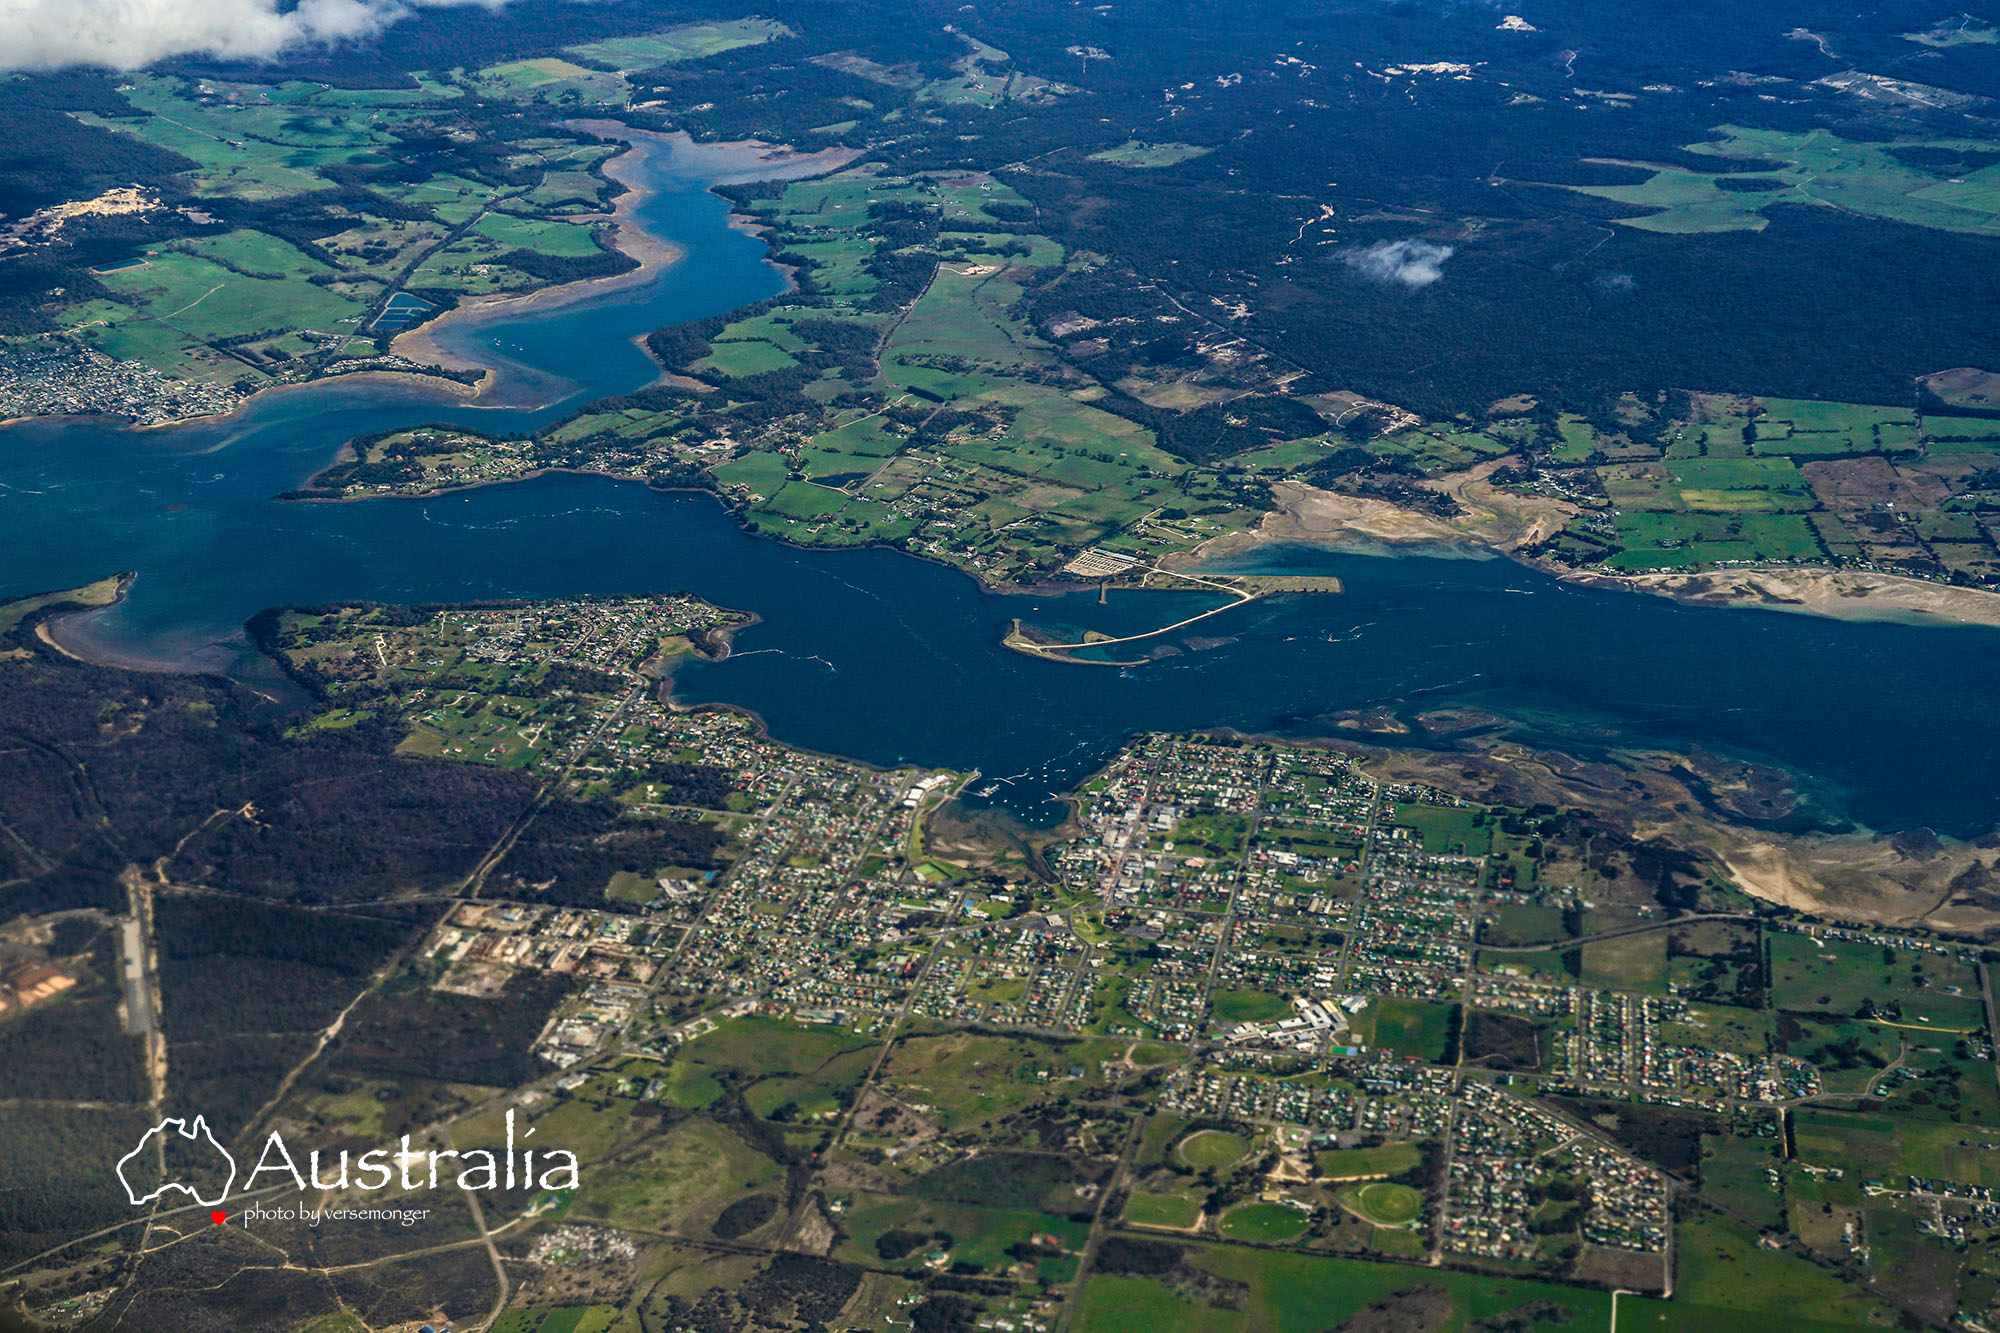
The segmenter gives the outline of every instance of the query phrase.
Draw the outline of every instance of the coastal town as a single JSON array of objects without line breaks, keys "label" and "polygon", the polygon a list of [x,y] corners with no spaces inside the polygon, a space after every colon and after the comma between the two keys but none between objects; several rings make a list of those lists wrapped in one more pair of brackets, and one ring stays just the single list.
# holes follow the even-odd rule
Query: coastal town
[{"label": "coastal town", "polygon": [[[904,1033],[972,1033],[1038,1050],[1116,1050],[1154,1116],[1243,1142],[1224,1171],[1198,1151],[1121,1181],[1128,1231],[1239,1237],[1257,1215],[1272,1234],[1345,1249],[1364,1219],[1363,1251],[1528,1270],[1651,1292],[1674,1286],[1676,1197],[1703,1198],[1719,1167],[1655,1162],[1620,1124],[1711,1116],[1755,1145],[1728,1197],[1775,1200],[1837,1165],[1775,1156],[1783,1125],[1864,1094],[1893,1099],[1967,1060],[1990,1061],[1979,949],[1927,937],[1799,921],[1710,884],[1676,906],[1591,859],[1564,815],[1483,807],[1425,784],[1380,779],[1342,748],[1201,735],[1138,736],[1075,795],[1071,819],[1042,849],[1048,871],[937,839],[933,816],[973,775],[869,766],[780,746],[738,712],[677,708],[661,685],[675,658],[742,621],[688,597],[424,611],[390,624],[366,607],[289,621],[279,640],[287,660],[327,686],[328,719],[370,708],[410,728],[405,750],[534,770],[565,789],[615,795],[630,822],[696,822],[724,836],[714,863],[615,875],[598,900],[549,905],[505,879],[453,909],[418,951],[438,992],[495,998],[527,972],[568,983],[532,1044],[556,1096],[583,1096],[610,1071],[639,1103],[669,1097],[681,1062],[747,1024],[875,1042]],[[1910,1234],[1948,1238],[2000,1224],[1981,1171],[1869,1179],[1870,1198],[1905,1202]],[[1854,1018],[1866,1036],[1818,1039],[1791,1012],[1831,1003],[1782,995],[1854,967],[1922,978],[1916,997],[1866,1002]],[[889,1088],[846,1089],[808,1114],[834,1127],[858,1104],[880,1117],[921,1114]],[[1184,1219],[1171,1170],[1206,1169],[1221,1192]],[[943,1164],[977,1144],[935,1129],[914,1160]]]},{"label": "coastal town", "polygon": [[52,344],[0,350],[0,420],[44,416],[117,416],[141,426],[159,426],[195,417],[229,412],[239,404],[243,396],[226,384],[171,379],[144,363],[117,360],[92,348]]},{"label": "coastal town", "polygon": [[660,2],[0,0],[0,550],[0,1333],[2000,1333],[2000,710],[1989,642],[2000,616],[2000,19],[1913,5],[1630,6],[796,1],[763,10]]},{"label": "coastal town", "polygon": [[[1814,918],[1749,896],[1695,861],[1646,861],[1645,845],[1583,809],[1473,801],[1366,744],[1209,733],[1143,733],[1119,742],[1043,827],[981,803],[981,774],[862,762],[788,747],[739,710],[681,704],[672,687],[681,663],[728,658],[757,620],[687,594],[404,606],[346,602],[268,614],[252,638],[312,701],[291,725],[303,745],[377,744],[412,772],[505,779],[516,826],[468,878],[409,899],[410,933],[383,991],[478,1037],[489,1093],[438,1092],[417,1133],[475,1143],[509,1107],[539,1134],[689,1143],[634,1167],[636,1188],[521,1200],[523,1226],[549,1216],[590,1246],[518,1248],[539,1300],[629,1300],[631,1251],[689,1207],[712,1208],[700,1232],[757,1254],[818,1253],[881,1276],[885,1327],[960,1282],[976,1327],[1051,1327],[1134,1264],[1217,1253],[1531,1280],[1550,1302],[1621,1291],[1660,1303],[1723,1253],[1836,1269],[1871,1290],[1894,1290],[1893,1255],[1968,1256],[2000,1233],[1983,1111],[1996,1094],[1987,950],[1970,940]],[[40,927],[0,963],[0,1017],[120,1008],[146,974],[143,922],[90,914]],[[380,1114],[343,1073],[288,1093],[279,1118],[334,1133]],[[687,1154],[720,1153],[748,1182],[694,1204]],[[387,1052],[371,998],[352,1050]],[[789,1212],[759,1179],[769,1169],[801,1182]],[[209,891],[189,882],[164,901],[183,914]],[[198,881],[202,859],[183,856],[172,873]]]}]

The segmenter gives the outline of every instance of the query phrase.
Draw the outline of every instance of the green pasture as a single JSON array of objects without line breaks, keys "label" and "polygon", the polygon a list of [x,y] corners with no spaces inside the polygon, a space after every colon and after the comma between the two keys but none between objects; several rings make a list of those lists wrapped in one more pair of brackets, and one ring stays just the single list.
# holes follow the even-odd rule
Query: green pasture
[{"label": "green pasture", "polygon": [[1395,808],[1395,824],[1417,831],[1425,851],[1434,854],[1484,856],[1491,850],[1492,834],[1487,824],[1488,813],[1480,807],[1437,806],[1417,803],[1400,803]]},{"label": "green pasture", "polygon": [[283,331],[306,329],[329,333],[358,318],[365,306],[324,287],[286,279],[243,276],[192,253],[163,252],[145,266],[102,275],[99,281],[135,310],[132,319],[166,325],[196,340],[206,342],[264,330]]},{"label": "green pasture", "polygon": [[737,20],[685,24],[641,36],[616,38],[569,47],[571,53],[628,73],[684,61],[701,59],[793,35],[790,29],[778,22],[757,17]]},{"label": "green pasture", "polygon": [[785,351],[769,342],[757,340],[713,342],[709,355],[695,362],[690,368],[697,373],[712,373],[730,377],[752,376],[795,366],[799,363]]},{"label": "green pasture", "polygon": [[1338,1149],[1321,1151],[1314,1156],[1320,1176],[1330,1179],[1369,1176],[1395,1176],[1421,1165],[1422,1155],[1417,1145],[1410,1143],[1392,1143],[1373,1148]]},{"label": "green pasture", "polygon": [[1687,146],[1693,154],[1723,159],[1779,163],[1778,169],[1757,176],[1774,188],[1728,190],[1719,181],[1743,178],[1741,172],[1706,173],[1680,167],[1661,167],[1642,183],[1561,187],[1646,211],[1619,219],[1626,226],[1669,233],[1692,233],[1761,230],[1770,223],[1765,211],[1775,204],[1815,205],[1911,225],[1976,234],[2000,233],[2000,167],[1987,167],[1949,181],[1901,162],[1889,149],[1907,146],[1948,146],[1955,141],[1909,138],[1869,144],[1845,139],[1824,130],[1752,129],[1734,125],[1720,127],[1715,139]]},{"label": "green pasture", "polygon": [[1365,1045],[1384,1047],[1415,1058],[1430,1061],[1442,1059],[1445,1053],[1454,1006],[1427,1001],[1378,996],[1355,1017],[1355,1026]]},{"label": "green pasture", "polygon": [[1212,150],[1206,147],[1171,141],[1153,142],[1130,140],[1120,146],[1090,154],[1088,160],[1133,168],[1156,169],[1168,167],[1205,155]]},{"label": "green pasture", "polygon": [[[1080,1251],[1089,1234],[1088,1224],[1036,1211],[993,1209],[894,1195],[865,1193],[858,1196],[841,1219],[845,1238],[833,1253],[852,1262],[920,1272],[933,1251],[945,1251],[953,1262],[987,1273],[1004,1272],[1015,1262],[1008,1249],[1044,1236],[1066,1251]],[[885,1257],[877,1242],[892,1232],[923,1238],[913,1251],[903,1256]]]},{"label": "green pasture", "polygon": [[1201,1214],[1201,1200],[1193,1195],[1178,1193],[1169,1194],[1135,1191],[1127,1198],[1123,1218],[1128,1224],[1180,1229],[1192,1227]]}]

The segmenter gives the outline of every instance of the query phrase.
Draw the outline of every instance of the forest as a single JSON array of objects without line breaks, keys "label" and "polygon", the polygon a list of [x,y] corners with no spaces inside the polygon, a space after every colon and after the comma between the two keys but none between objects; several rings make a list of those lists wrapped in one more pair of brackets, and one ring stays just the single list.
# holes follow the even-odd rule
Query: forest
[{"label": "forest", "polygon": [[[218,678],[123,671],[68,659],[34,637],[35,625],[65,608],[56,600],[23,621],[0,647],[15,657],[0,663],[0,807],[7,815],[8,882],[0,908],[6,918],[91,908],[113,915],[127,910],[121,876],[157,860],[169,882],[201,886],[198,893],[161,897],[154,913],[175,1102],[240,1125],[309,1049],[311,1039],[434,921],[435,904],[410,898],[456,886],[531,805],[538,783],[518,771],[396,755],[401,730],[364,726],[343,730],[293,729],[304,693],[275,708],[255,691]],[[613,873],[668,864],[714,866],[723,837],[711,824],[622,821],[615,805],[558,798],[547,802],[500,870],[514,894],[598,905]],[[16,1089],[42,1097],[130,1098],[144,1091],[134,1046],[119,1030],[110,984],[0,1026],[0,1059],[57,1044],[80,1057],[76,1063],[20,1062]],[[505,1081],[526,1068],[526,1042],[563,986],[525,981],[466,1056],[465,1080]],[[421,1065],[445,1035],[369,1038],[370,1031],[432,1020],[398,1015],[409,1001],[383,1002],[356,1027],[350,1065],[375,1068],[392,1048]],[[708,767],[681,763],[663,770],[661,784],[682,800],[719,804],[727,789]],[[95,974],[116,981],[116,954],[106,930],[97,937]],[[478,1014],[481,1004],[444,996],[428,1003]]]},{"label": "forest", "polygon": [[[1055,10],[1023,0],[979,7],[977,39],[1043,92],[991,101],[974,86],[959,7],[928,0],[914,5],[790,5],[777,40],[627,73],[632,125],[818,146],[843,141],[889,171],[996,172],[1032,203],[1023,219],[1072,250],[1098,254],[1188,306],[1244,310],[1239,331],[1310,373],[1314,381],[1440,417],[1473,412],[1521,392],[1582,412],[1621,393],[1680,387],[1884,403],[1907,403],[1913,376],[1977,360],[2000,273],[2000,239],[1782,199],[1760,206],[1755,229],[1656,228],[1589,190],[1643,183],[1634,161],[1770,190],[1769,162],[1696,152],[1720,133],[1835,134],[1856,144],[1889,143],[1905,166],[1945,182],[1984,162],[1945,145],[1993,137],[1985,99],[2000,92],[1994,44],[1914,45],[1903,36],[1936,20],[1915,2],[1881,5],[1860,17],[1809,3],[1749,15],[1715,3],[1712,24],[1680,11],[1654,28],[1582,3],[1555,3],[1532,28],[1501,31],[1481,6],[1249,4],[1220,14],[1171,0],[1100,10]],[[554,103],[464,96],[402,126],[374,164],[326,167],[340,191],[227,204],[215,225],[259,226],[312,251],[353,210],[396,217],[392,186],[449,172],[496,187],[527,180],[503,145],[555,129]],[[110,78],[65,74],[15,79],[8,102],[18,148],[0,156],[0,212],[19,214],[89,181],[138,183],[173,197],[190,162],[69,115],[130,116]],[[341,88],[414,88],[412,70],[474,69],[566,48],[583,9],[566,3],[412,16],[389,42],[303,53],[286,72]],[[68,229],[62,245],[0,261],[0,327],[16,333],[47,329],[46,291],[95,292],[91,265],[130,245],[130,225],[112,217]],[[591,32],[611,37],[751,10],[622,2],[587,6]],[[1941,92],[1930,99],[1860,98],[1822,79],[1837,69],[1800,31],[1833,33],[1843,60]],[[934,231],[876,257],[880,310],[902,305],[925,281]],[[514,248],[497,262],[534,280],[564,281],[618,272],[621,258]],[[1372,248],[1408,242],[1445,251],[1435,277],[1416,284],[1356,261]],[[1189,458],[1227,451],[1232,442],[1203,423],[1170,420],[1117,404]],[[1151,167],[1110,150],[1156,137],[1164,119],[1183,150]],[[220,79],[254,71],[190,56],[167,72]],[[1171,345],[1137,352],[1163,365]]]},{"label": "forest", "polygon": [[[1424,481],[1513,453],[1494,485],[1538,486],[1559,460],[1590,504],[1539,553],[1562,563],[1725,561],[1777,533],[1804,559],[1878,560],[1899,528],[1947,553],[1971,546],[1972,512],[1857,515],[1848,473],[1987,437],[1970,415],[1933,436],[1904,416],[1927,373],[1990,362],[2000,240],[1976,176],[1999,163],[2000,42],[1922,43],[1933,7],[1542,2],[1514,27],[1486,5],[1147,1],[1115,6],[801,0],[768,41],[632,70],[572,46],[759,12],[747,3],[520,3],[414,10],[389,41],[304,52],[282,74],[321,89],[405,95],[305,189],[189,197],[193,159],[126,131],[151,122],[118,77],[89,73],[14,77],[0,112],[0,222],[112,186],[142,186],[171,209],[87,220],[0,258],[0,336],[37,335],[130,279],[94,269],[149,244],[186,249],[248,231],[282,244],[308,297],[333,293],[349,263],[439,309],[513,281],[564,282],[629,270],[592,225],[501,207],[565,174],[560,207],[597,215],[619,189],[598,170],[609,149],[561,125],[588,104],[643,128],[855,152],[841,176],[721,192],[765,228],[798,288],[760,307],[654,333],[646,345],[680,380],[586,408],[531,439],[450,439],[521,467],[617,468],[661,486],[710,485],[762,532],[838,545],[911,540],[984,575],[1042,578],[1099,543],[1149,559],[1258,522],[1288,477],[1453,517],[1459,502]],[[673,900],[729,865],[751,818],[734,770],[691,749],[647,766],[643,782],[570,779],[568,742],[597,733],[577,694],[665,706],[647,657],[526,669],[503,691],[486,659],[336,696],[334,676],[275,647],[276,611],[258,619],[252,683],[89,666],[35,636],[57,602],[0,634],[0,921],[63,911],[82,982],[64,1001],[0,1023],[0,1059],[24,1097],[102,1100],[90,1117],[0,1106],[0,1203],[0,1266],[128,1215],[98,1166],[141,1129],[148,1074],[120,1011],[112,917],[150,893],[171,1105],[243,1130],[285,1107],[352,1132],[430,1119],[396,1090],[448,1100],[557,1076],[530,1048],[552,1013],[589,1007],[585,978],[520,968],[486,993],[419,946],[459,894],[554,908],[629,902],[635,917],[680,923]],[[806,1064],[753,1115],[743,1077],[691,1069],[683,1021],[758,990],[661,995],[651,1052],[611,1045],[551,1113],[629,1117],[643,1142],[731,1118],[773,1172],[717,1212],[705,1263],[799,1205],[826,1146],[861,1126],[853,1179],[904,1197],[875,1235],[844,1210],[820,1256],[777,1245],[739,1282],[660,1292],[650,1308],[678,1328],[832,1323],[867,1285],[954,1242],[930,1211],[1062,1208],[991,1250],[1047,1286],[1151,1276],[1253,1322],[1264,1290],[1201,1267],[1212,1247],[1118,1231],[1130,1195],[1053,1169],[1076,1119],[1028,1116],[1036,1142],[1007,1145],[967,1118],[956,1149],[902,1157],[916,1115],[971,1117],[973,1098],[1037,1098],[1103,1062],[1130,1066],[1074,1109],[1104,1114],[1101,1180],[1207,1126],[1196,1111],[1124,1120],[1188,1069],[1207,1011],[1145,1063],[1184,944],[1169,928],[1237,912],[1187,898],[1136,934],[1113,922],[1051,966],[1078,902],[955,870],[909,815],[910,873],[830,984],[893,990],[890,1027],[918,1014],[918,986],[964,965],[966,1005],[1085,999],[1076,1021],[1107,1046],[921,1067],[874,1061],[862,1082]],[[1604,829],[1579,882],[1639,886],[1629,921],[1583,899],[1502,905],[1566,988],[1596,986],[1775,1015],[1739,1053],[1750,1063],[1795,1047],[1836,1075],[1889,1071],[1872,1004],[1778,1002],[1760,921],[1717,944],[1669,932],[1651,971],[1591,982],[1611,931],[1705,908],[1721,881]],[[1482,880],[1457,988],[1438,1004],[1385,996],[1364,1039],[1405,1058],[1435,1013],[1438,1067],[1546,1076],[1566,1021],[1477,1010],[1479,916],[1502,890]],[[236,1284],[244,1322],[343,1318],[336,1303],[174,1245],[153,1256],[133,1326],[181,1327],[172,1293]],[[1701,1173],[1728,1120],[1587,1094],[1557,1106],[1674,1172]],[[471,1245],[398,1275],[358,1271],[344,1295],[371,1323],[414,1322],[493,1273]],[[300,494],[430,483],[442,426],[368,439]],[[976,1327],[999,1281],[961,1251],[909,1286],[896,1319],[924,1331]],[[1946,1042],[1904,1101],[1958,1128],[1978,1107]],[[205,107],[204,83],[272,88],[272,69],[189,56],[144,76]],[[812,848],[770,859],[752,926],[799,922]],[[458,245],[461,207],[498,230],[430,269],[385,241],[407,222]],[[1012,1041],[1004,1028],[939,1025],[884,1056]],[[1275,919],[1260,966],[1308,967],[1312,951]],[[1999,513],[2000,468],[1966,464],[1968,506]],[[200,345],[250,355],[279,330],[258,318]],[[760,1060],[839,1030],[819,1023],[743,1044]],[[830,895],[884,874],[881,857],[810,877]],[[1920,98],[1829,80],[1854,65],[1929,91]],[[1099,949],[1144,965],[1091,1002]],[[561,56],[563,92],[494,72]],[[1041,921],[1016,954],[984,953],[1032,903]],[[1294,972],[1272,972],[1245,995],[1285,1013]],[[411,189],[462,180],[452,216],[410,202]],[[942,894],[968,926],[912,943]],[[1865,164],[1823,197],[1821,152]],[[246,278],[253,251],[221,246],[206,264]],[[1409,1308],[1384,1301],[1349,1327],[1391,1327]],[[1362,937],[1359,910],[1326,935],[1345,956]],[[1202,1004],[1229,953],[1199,948]],[[717,952],[741,968],[776,930]],[[1269,899],[1290,917],[1324,885]],[[1426,1189],[1446,1174],[1436,1150],[1418,1158]],[[1495,851],[1510,878],[1542,858]],[[1744,1267],[1777,1263],[1751,1232]],[[1477,825],[1495,849],[1529,833]],[[1355,1232],[1331,1193],[1321,1221]],[[391,628],[439,609],[383,610]],[[377,229],[343,250],[357,214]]]}]

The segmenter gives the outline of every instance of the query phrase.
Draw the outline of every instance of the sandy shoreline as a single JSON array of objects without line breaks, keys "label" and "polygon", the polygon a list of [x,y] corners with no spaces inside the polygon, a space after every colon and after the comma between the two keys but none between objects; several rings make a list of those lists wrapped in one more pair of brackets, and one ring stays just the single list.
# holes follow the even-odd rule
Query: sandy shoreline
[{"label": "sandy shoreline", "polygon": [[495,381],[494,368],[453,353],[436,339],[438,332],[507,312],[524,314],[559,308],[580,300],[615,292],[644,282],[685,256],[684,248],[641,229],[633,215],[655,193],[632,179],[637,163],[627,151],[605,161],[602,173],[626,187],[607,217],[612,248],[637,261],[637,267],[608,277],[564,283],[525,293],[500,293],[462,298],[457,306],[391,339],[391,350],[410,359],[458,371],[477,371],[484,376],[474,398],[484,397]]},{"label": "sandy shoreline", "polygon": [[2000,593],[1877,572],[1802,566],[1759,569],[1730,569],[1706,573],[1605,576],[1572,570],[1558,574],[1567,581],[1648,592],[1692,604],[1752,607],[1819,615],[1835,619],[1929,625],[1972,625],[2000,627]]},{"label": "sandy shoreline", "polygon": [[[683,246],[648,232],[636,221],[635,211],[657,193],[632,179],[642,159],[628,150],[604,161],[602,173],[626,187],[609,214],[594,219],[611,224],[613,249],[637,261],[639,267],[602,278],[589,278],[519,293],[500,293],[462,298],[457,306],[391,339],[391,351],[413,362],[446,371],[481,376],[473,385],[440,375],[389,368],[364,370],[262,387],[226,411],[143,425],[112,414],[55,414],[0,419],[0,427],[27,422],[102,419],[132,430],[169,430],[184,426],[226,423],[240,417],[261,398],[351,379],[422,385],[465,402],[484,407],[534,407],[542,403],[502,401],[498,367],[458,355],[436,341],[438,331],[496,316],[534,313],[613,293],[644,282],[686,256]],[[839,148],[806,153],[758,140],[700,143],[684,132],[660,133],[606,120],[574,120],[571,126],[602,138],[654,142],[678,151],[711,154],[726,160],[724,168],[709,178],[710,185],[802,178],[837,170],[860,156],[859,150]],[[727,224],[733,229],[760,236],[766,230],[752,218],[731,212]],[[795,276],[787,266],[773,264],[791,282]]]},{"label": "sandy shoreline", "polygon": [[388,368],[363,370],[263,387],[248,395],[227,412],[209,413],[166,421],[142,424],[127,417],[105,413],[71,413],[0,418],[0,428],[35,422],[101,422],[132,432],[167,431],[190,426],[225,424],[240,418],[255,404],[264,399],[349,381],[420,385],[460,399],[476,398],[478,387],[453,378],[410,370]]},{"label": "sandy shoreline", "polygon": [[1487,484],[1486,477],[1505,459],[1427,483],[1428,488],[1451,495],[1465,512],[1451,519],[1435,518],[1380,499],[1318,490],[1295,482],[1279,482],[1271,488],[1279,506],[1254,529],[1214,539],[1192,553],[1196,564],[1277,544],[1302,543],[1352,550],[1432,546],[1504,555],[1565,582],[1668,597],[1688,604],[1776,610],[1850,620],[1938,626],[1967,625],[2000,627],[2000,592],[1942,584],[1908,576],[1816,566],[1793,566],[1628,574],[1575,568],[1519,554],[1567,521],[1575,508],[1559,501],[1517,496]]},{"label": "sandy shoreline", "polygon": [[[535,468],[517,475],[465,482],[420,492],[395,492],[348,494],[312,494],[303,489],[277,497],[289,503],[316,504],[351,504],[381,501],[427,501],[497,487],[513,485],[552,475],[598,477],[621,482],[650,485],[644,478],[622,477],[603,471],[580,467],[551,466]],[[314,485],[324,473],[342,460],[336,458],[336,462],[307,480],[306,487]],[[711,494],[698,488],[673,488]]]},{"label": "sandy shoreline", "polygon": [[61,631],[66,622],[108,610],[125,602],[138,576],[136,572],[126,571],[117,576],[117,583],[109,600],[99,605],[75,605],[70,609],[47,616],[35,626],[35,638],[65,657],[89,665],[105,665],[82,651],[62,641]]},{"label": "sandy shoreline", "polygon": [[1711,863],[1751,897],[1829,920],[1991,938],[2000,927],[2000,918],[1981,890],[2000,869],[2000,848],[1981,841],[1887,834],[1864,830],[1783,833],[1742,821],[1741,811],[1717,810],[1713,797],[1728,794],[1727,764],[1691,762],[1687,754],[1617,749],[1586,760],[1477,730],[1444,749],[1407,749],[1397,735],[1342,735],[1306,740],[1207,727],[1212,733],[1322,747],[1355,756],[1370,775],[1383,780],[1418,782],[1489,804],[1558,806],[1591,811],[1623,834],[1676,846]]},{"label": "sandy shoreline", "polygon": [[[637,210],[658,194],[641,180],[644,157],[628,149],[603,162],[602,173],[625,187],[607,217],[613,249],[637,261],[638,267],[604,278],[578,280],[525,293],[465,297],[456,307],[392,339],[392,349],[408,358],[453,370],[489,372],[494,368],[462,357],[442,344],[435,335],[442,330],[494,317],[551,310],[642,284],[686,257],[684,247],[644,230],[636,218]],[[855,150],[836,149],[807,154],[753,140],[699,145],[683,132],[665,133],[641,130],[613,120],[581,119],[568,122],[570,127],[603,139],[660,144],[668,151],[698,151],[746,158],[742,169],[719,172],[711,183],[806,177],[837,169],[859,155]],[[751,221],[732,214],[729,225],[742,229]],[[497,377],[489,376],[476,396],[484,398]]]}]

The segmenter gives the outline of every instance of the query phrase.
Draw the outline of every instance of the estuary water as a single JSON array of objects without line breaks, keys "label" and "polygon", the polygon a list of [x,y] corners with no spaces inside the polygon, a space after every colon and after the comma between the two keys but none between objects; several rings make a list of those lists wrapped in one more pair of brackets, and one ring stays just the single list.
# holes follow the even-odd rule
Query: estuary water
[{"label": "estuary water", "polygon": [[1688,607],[1632,594],[1575,587],[1500,560],[1360,556],[1301,547],[1267,549],[1264,564],[1342,577],[1344,595],[1277,597],[1225,612],[1163,642],[1172,655],[1128,669],[1058,664],[1007,651],[999,642],[1012,617],[1126,632],[1176,620],[1209,603],[1190,593],[995,597],[958,572],[888,551],[806,552],[743,533],[711,498],[589,477],[557,476],[429,499],[317,504],[278,503],[355,435],[440,420],[502,432],[531,430],[591,399],[642,387],[657,371],[632,340],[658,326],[732,310],[783,289],[760,240],[733,229],[708,184],[745,172],[743,156],[656,141],[640,146],[627,178],[651,191],[635,218],[686,256],[645,281],[577,303],[457,322],[438,334],[452,351],[502,368],[511,388],[542,407],[474,407],[417,381],[341,380],[263,396],[233,419],[146,432],[86,421],[23,422],[0,431],[0,597],[81,584],[125,568],[139,574],[126,602],[68,626],[65,641],[108,661],[225,671],[243,659],[242,621],[263,607],[351,599],[418,601],[686,590],[761,616],[725,662],[685,665],[675,683],[682,698],[754,709],[778,740],[870,760],[978,769],[990,799],[1034,820],[1136,730],[1217,726],[1295,734],[1325,733],[1334,715],[1359,709],[1485,708],[1512,720],[1521,739],[1585,751],[1612,744],[1706,749],[1780,764],[1808,777],[1831,807],[1867,826],[1978,835],[2000,825],[2000,631],[1839,622],[1770,612]]}]

